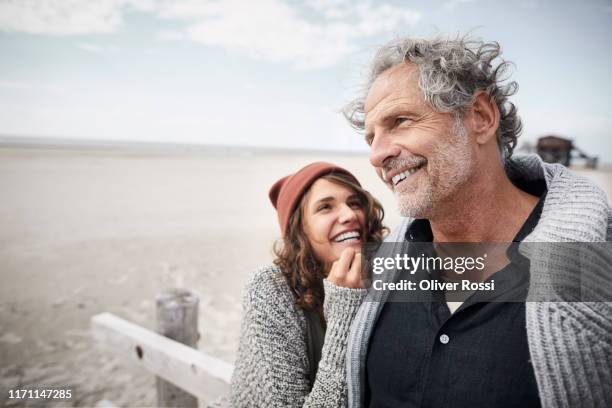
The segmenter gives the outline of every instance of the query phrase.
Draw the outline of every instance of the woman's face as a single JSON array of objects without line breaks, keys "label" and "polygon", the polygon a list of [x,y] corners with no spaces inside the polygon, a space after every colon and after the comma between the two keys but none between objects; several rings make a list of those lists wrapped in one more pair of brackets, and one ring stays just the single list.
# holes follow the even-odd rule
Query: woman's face
[{"label": "woman's face", "polygon": [[366,231],[365,215],[364,210],[357,194],[353,190],[321,178],[314,183],[304,198],[303,219],[304,230],[314,251],[315,257],[326,266],[339,259],[341,252],[347,247],[352,247],[357,250],[361,250]]}]

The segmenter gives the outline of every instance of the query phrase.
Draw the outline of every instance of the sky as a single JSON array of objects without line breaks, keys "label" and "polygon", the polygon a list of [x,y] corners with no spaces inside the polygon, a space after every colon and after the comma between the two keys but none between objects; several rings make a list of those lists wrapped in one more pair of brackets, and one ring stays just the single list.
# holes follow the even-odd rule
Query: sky
[{"label": "sky", "polygon": [[504,59],[514,62],[511,78],[519,83],[519,92],[513,97],[525,126],[520,140],[533,142],[541,135],[554,134],[574,139],[578,147],[612,164],[612,52],[612,2],[607,0],[564,1],[517,0],[367,1],[329,0],[222,0],[0,0],[0,135],[113,140],[368,151],[362,136],[350,128],[338,111],[361,90],[370,59],[380,45],[402,36],[454,35],[467,32],[486,41],[500,42]]}]

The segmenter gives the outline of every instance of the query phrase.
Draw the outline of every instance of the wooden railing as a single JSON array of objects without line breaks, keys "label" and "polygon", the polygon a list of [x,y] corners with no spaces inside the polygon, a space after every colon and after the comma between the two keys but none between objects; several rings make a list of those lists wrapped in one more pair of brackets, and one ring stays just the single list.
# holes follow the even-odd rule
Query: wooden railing
[{"label": "wooden railing", "polygon": [[[197,399],[210,400],[223,395],[227,395],[229,391],[229,384],[233,369],[231,364],[206,354],[194,348],[125,320],[110,313],[103,313],[91,317],[91,329],[94,339],[117,353],[128,357],[141,366],[158,377],[157,387],[158,405],[165,407],[198,407]],[[184,337],[185,333],[197,333],[197,297],[195,297],[195,314],[188,309],[193,307],[193,293],[174,290],[164,292],[157,298],[158,316],[158,326],[171,332],[171,337]],[[193,346],[197,345],[197,337]]]}]

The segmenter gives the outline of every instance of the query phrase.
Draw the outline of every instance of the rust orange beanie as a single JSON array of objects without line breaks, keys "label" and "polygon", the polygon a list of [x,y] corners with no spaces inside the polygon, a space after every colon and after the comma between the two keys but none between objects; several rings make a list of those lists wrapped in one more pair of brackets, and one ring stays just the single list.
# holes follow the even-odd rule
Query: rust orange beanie
[{"label": "rust orange beanie", "polygon": [[270,200],[277,211],[278,219],[283,238],[286,235],[291,215],[306,190],[320,177],[332,173],[343,173],[353,178],[356,184],[360,185],[354,175],[347,170],[331,163],[321,162],[314,162],[304,167],[295,173],[284,177],[277,181],[271,188],[269,192],[269,196]]}]

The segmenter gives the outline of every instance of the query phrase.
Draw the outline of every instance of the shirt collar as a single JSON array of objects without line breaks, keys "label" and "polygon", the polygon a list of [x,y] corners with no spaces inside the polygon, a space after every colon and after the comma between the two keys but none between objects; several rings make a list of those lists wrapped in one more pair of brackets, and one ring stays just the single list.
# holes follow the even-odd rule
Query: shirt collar
[{"label": "shirt collar", "polygon": [[430,224],[429,220],[425,219],[415,219],[409,226],[407,230],[405,235],[405,239],[410,242],[433,242],[433,235]]}]

